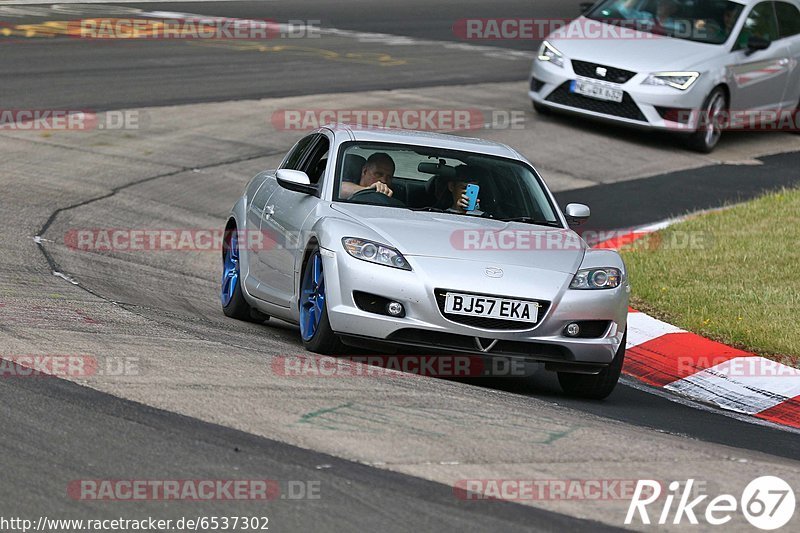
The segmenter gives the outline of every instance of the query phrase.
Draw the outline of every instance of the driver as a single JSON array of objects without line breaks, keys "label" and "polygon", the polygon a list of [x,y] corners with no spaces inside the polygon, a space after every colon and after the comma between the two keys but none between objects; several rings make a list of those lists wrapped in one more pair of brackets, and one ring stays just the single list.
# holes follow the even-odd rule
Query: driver
[{"label": "driver", "polygon": [[378,192],[390,197],[394,194],[390,187],[395,169],[395,164],[392,158],[387,154],[383,152],[376,152],[369,157],[362,168],[360,177],[343,176],[340,191],[340,197],[344,199],[348,199],[358,192],[367,189],[373,189]]}]

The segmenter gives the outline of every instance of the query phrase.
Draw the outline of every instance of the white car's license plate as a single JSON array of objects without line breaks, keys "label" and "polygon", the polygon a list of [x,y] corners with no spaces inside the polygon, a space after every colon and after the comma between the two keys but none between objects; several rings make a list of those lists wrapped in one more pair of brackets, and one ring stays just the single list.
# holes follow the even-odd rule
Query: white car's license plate
[{"label": "white car's license plate", "polygon": [[597,99],[616,102],[622,102],[623,98],[623,90],[605,85],[589,82],[582,80],[572,80],[570,87],[570,91],[585,96]]},{"label": "white car's license plate", "polygon": [[538,322],[538,314],[539,304],[535,302],[455,293],[447,293],[445,301],[445,312],[455,314],[533,323]]}]

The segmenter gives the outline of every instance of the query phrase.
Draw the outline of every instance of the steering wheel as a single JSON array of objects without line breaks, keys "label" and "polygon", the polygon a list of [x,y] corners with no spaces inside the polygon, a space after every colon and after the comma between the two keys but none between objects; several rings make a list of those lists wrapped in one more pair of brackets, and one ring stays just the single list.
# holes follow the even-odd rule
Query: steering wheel
[{"label": "steering wheel", "polygon": [[363,189],[351,195],[349,201],[355,203],[360,203],[378,205],[383,205],[393,207],[406,207],[402,201],[393,197],[390,197],[373,189]]}]

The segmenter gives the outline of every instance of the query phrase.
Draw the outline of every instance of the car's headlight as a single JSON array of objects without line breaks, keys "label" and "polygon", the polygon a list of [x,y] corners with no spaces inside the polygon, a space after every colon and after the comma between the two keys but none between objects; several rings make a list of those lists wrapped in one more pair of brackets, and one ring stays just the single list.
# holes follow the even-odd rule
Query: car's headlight
[{"label": "car's headlight", "polygon": [[649,75],[642,83],[646,85],[665,86],[669,86],[681,90],[686,90],[697,80],[700,75],[698,72],[657,72]]},{"label": "car's headlight", "polygon": [[618,287],[622,281],[622,275],[620,270],[616,268],[592,268],[579,270],[574,277],[570,285],[570,289],[608,289]]},{"label": "car's headlight", "polygon": [[351,237],[346,237],[342,239],[345,250],[352,256],[358,259],[378,264],[406,270],[413,270],[401,253],[395,249],[385,245],[368,240]]},{"label": "car's headlight", "polygon": [[551,62],[553,64],[563,68],[564,62],[564,55],[546,40],[541,43],[538,53],[538,60]]}]

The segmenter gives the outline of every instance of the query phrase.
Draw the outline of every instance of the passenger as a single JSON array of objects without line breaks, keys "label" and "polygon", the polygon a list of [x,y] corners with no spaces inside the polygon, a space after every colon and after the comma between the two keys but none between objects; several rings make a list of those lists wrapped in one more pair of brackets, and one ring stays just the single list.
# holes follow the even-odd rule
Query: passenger
[{"label": "passenger", "polygon": [[367,189],[373,189],[378,192],[391,197],[393,194],[391,187],[392,180],[395,169],[395,164],[392,158],[388,154],[381,152],[376,152],[369,157],[361,170],[361,175],[357,178],[350,176],[343,176],[340,189],[340,197],[344,199],[348,199],[358,192]]},{"label": "passenger", "polygon": [[466,165],[461,165],[455,168],[456,173],[454,179],[448,181],[447,187],[450,193],[450,206],[447,211],[456,213],[465,214],[467,213],[480,215],[483,212],[479,210],[480,204],[479,198],[475,210],[467,211],[469,200],[466,194],[466,189],[468,184],[474,184],[479,185],[481,181],[487,175],[483,169]]}]

